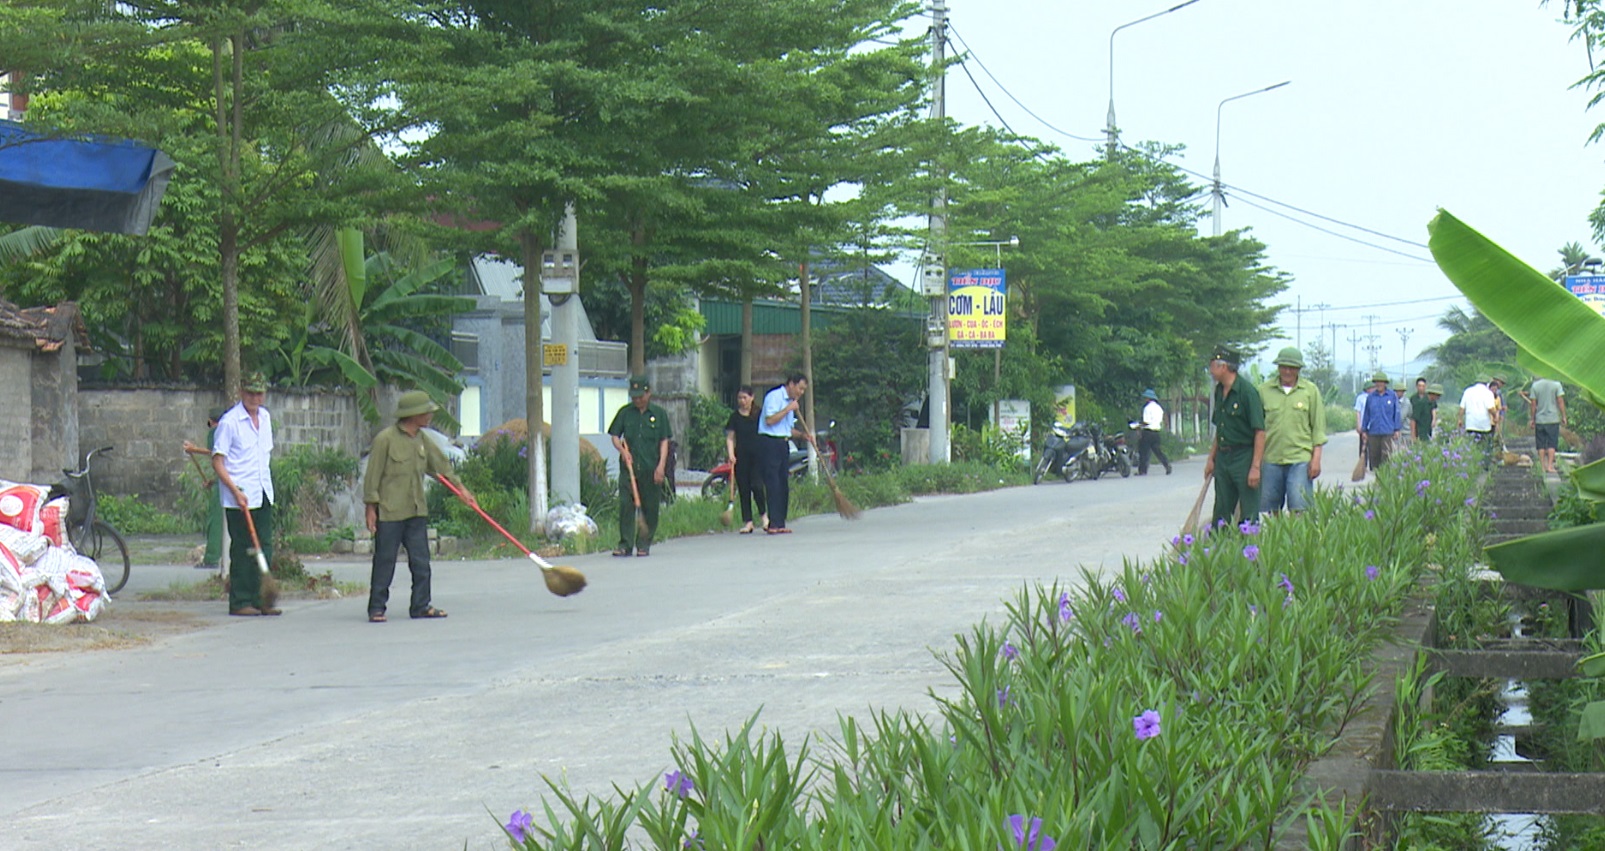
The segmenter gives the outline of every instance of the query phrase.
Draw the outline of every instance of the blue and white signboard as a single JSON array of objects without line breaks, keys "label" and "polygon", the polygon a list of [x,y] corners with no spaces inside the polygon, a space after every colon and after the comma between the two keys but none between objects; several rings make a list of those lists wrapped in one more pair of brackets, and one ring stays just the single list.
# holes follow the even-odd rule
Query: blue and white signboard
[{"label": "blue and white signboard", "polygon": [[1568,290],[1580,299],[1583,303],[1602,315],[1605,315],[1605,275],[1576,275],[1564,277],[1564,283]]}]

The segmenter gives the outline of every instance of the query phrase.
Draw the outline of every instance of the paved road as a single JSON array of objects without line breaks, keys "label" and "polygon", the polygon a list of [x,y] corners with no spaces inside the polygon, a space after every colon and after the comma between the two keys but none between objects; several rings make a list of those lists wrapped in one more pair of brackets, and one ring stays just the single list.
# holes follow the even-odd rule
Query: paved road
[{"label": "paved road", "polygon": [[[837,713],[861,714],[870,707],[933,711],[928,690],[945,691],[949,678],[931,653],[982,618],[1001,616],[1004,600],[1026,583],[1076,580],[1079,570],[1155,556],[1180,524],[1201,484],[1202,462],[1178,463],[1176,475],[1043,485],[968,496],[931,498],[867,513],[855,524],[830,516],[802,518],[790,537],[718,535],[661,543],[650,559],[575,558],[593,584],[568,600],[549,596],[526,561],[441,562],[436,569],[436,603],[452,613],[447,620],[366,624],[362,599],[288,603],[282,619],[230,619],[208,606],[206,629],[137,649],[36,657],[0,667],[0,714],[6,730],[0,815],[5,848],[503,848],[495,817],[538,804],[546,775],[594,791],[651,780],[668,765],[671,737],[697,729],[714,736],[762,708],[762,722],[797,743],[806,732],[834,732]],[[1355,458],[1353,436],[1335,438],[1327,466],[1346,473]],[[161,585],[193,569],[138,568],[134,583]]]}]

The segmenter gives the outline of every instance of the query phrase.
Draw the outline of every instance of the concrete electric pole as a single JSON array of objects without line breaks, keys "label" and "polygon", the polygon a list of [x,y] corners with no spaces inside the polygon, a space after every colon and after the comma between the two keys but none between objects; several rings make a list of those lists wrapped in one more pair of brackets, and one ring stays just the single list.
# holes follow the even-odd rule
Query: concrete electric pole
[{"label": "concrete electric pole", "polygon": [[579,281],[579,261],[577,251],[577,224],[574,206],[569,204],[555,242],[555,249],[544,254],[541,270],[542,287],[552,305],[553,365],[551,427],[551,502],[574,504],[580,503],[580,469],[578,383],[579,377],[577,352],[580,306],[576,299]]}]

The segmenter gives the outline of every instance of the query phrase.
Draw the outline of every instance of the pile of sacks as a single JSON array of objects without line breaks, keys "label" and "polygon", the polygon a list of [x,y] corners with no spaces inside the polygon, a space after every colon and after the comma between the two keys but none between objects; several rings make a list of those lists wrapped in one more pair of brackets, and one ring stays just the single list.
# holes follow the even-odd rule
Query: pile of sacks
[{"label": "pile of sacks", "polygon": [[106,605],[104,578],[94,560],[75,552],[66,534],[68,498],[49,499],[49,487],[0,481],[0,622],[22,621],[55,624],[94,620]]}]

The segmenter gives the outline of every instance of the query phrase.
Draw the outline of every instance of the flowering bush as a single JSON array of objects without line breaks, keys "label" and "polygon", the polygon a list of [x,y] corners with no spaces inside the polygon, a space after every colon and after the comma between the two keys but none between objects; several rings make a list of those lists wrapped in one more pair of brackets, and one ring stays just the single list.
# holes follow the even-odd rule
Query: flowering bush
[{"label": "flowering bush", "polygon": [[[1149,563],[1129,563],[1107,579],[1085,571],[1076,585],[1026,588],[1009,604],[1006,622],[973,627],[942,660],[959,687],[938,697],[939,717],[888,711],[863,722],[847,716],[829,753],[814,759],[806,742],[790,757],[779,733],[757,734],[755,717],[716,747],[696,736],[672,749],[675,769],[661,780],[608,799],[564,800],[546,834],[521,824],[518,848],[896,849],[1272,848],[1295,820],[1308,822],[1310,848],[1339,848],[1344,838],[1342,813],[1312,803],[1299,782],[1309,764],[1327,750],[1358,710],[1371,681],[1365,663],[1428,563],[1470,564],[1486,520],[1466,501],[1475,495],[1465,455],[1400,452],[1359,495],[1322,489],[1306,512],[1174,540],[1171,554]],[[647,841],[625,840],[633,828]]]}]

